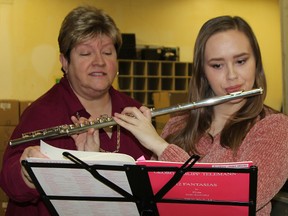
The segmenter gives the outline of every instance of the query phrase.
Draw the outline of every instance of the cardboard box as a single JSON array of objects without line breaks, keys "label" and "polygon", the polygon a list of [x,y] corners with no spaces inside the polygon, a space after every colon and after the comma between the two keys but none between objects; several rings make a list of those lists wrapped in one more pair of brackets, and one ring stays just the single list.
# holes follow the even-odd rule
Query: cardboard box
[{"label": "cardboard box", "polygon": [[3,216],[5,215],[6,211],[6,209],[2,208],[0,210],[0,215]]},{"label": "cardboard box", "polygon": [[0,125],[5,125],[7,126],[14,125],[14,126],[18,124],[19,122],[19,101],[15,100],[0,100]]},{"label": "cardboard box", "polygon": [[5,215],[6,211],[8,205],[8,198],[6,198],[7,200],[1,200],[1,202],[0,215],[3,216]]},{"label": "cardboard box", "polygon": [[1,150],[0,153],[0,169],[2,170],[3,159],[4,151],[5,150]]},{"label": "cardboard box", "polygon": [[[7,146],[11,136],[15,128],[15,126],[0,126],[0,152],[5,150]],[[2,158],[1,159],[2,161]]]},{"label": "cardboard box", "polygon": [[20,105],[19,116],[20,117],[25,109],[33,102],[31,101],[20,101]]},{"label": "cardboard box", "polygon": [[7,202],[9,198],[8,197],[4,191],[3,192],[2,188],[0,188],[0,199],[2,206],[1,207],[6,209],[7,206],[3,205],[6,203],[4,202]]},{"label": "cardboard box", "polygon": [[[162,92],[156,92],[158,93],[153,93],[153,98],[154,108],[156,109],[165,108],[179,104],[186,103],[187,103],[188,99],[188,94],[186,93],[180,93]],[[169,114],[156,117],[155,118],[156,129],[158,132],[160,134],[165,125],[173,113],[171,114]]]}]

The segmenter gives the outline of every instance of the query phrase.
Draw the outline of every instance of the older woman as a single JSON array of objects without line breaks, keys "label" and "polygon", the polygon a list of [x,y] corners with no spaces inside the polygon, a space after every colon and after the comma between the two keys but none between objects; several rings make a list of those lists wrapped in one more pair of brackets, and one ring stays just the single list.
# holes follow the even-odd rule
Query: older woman
[{"label": "older woman", "polygon": [[[75,123],[87,119],[95,119],[105,115],[111,116],[115,112],[120,112],[127,106],[141,107],[141,104],[128,96],[115,90],[112,85],[118,71],[117,56],[117,51],[122,42],[120,33],[112,18],[101,10],[91,7],[78,7],[71,11],[64,20],[61,27],[58,39],[60,50],[60,60],[64,74],[63,78],[46,93],[29,106],[23,114],[19,124],[12,135],[12,139],[20,137],[22,133],[34,131],[59,125]],[[21,165],[20,161],[28,157],[45,157],[39,150],[39,141],[32,141],[27,143],[13,147],[7,147],[3,160],[3,167],[0,178],[0,185],[9,197],[9,202],[6,215],[29,216],[50,215],[29,176]],[[144,148],[130,132],[123,128],[116,127],[97,130],[91,129],[86,133],[47,141],[51,145],[61,148],[75,150],[94,151],[119,152],[132,155],[135,159],[143,155],[147,157],[151,156],[150,151]]]}]

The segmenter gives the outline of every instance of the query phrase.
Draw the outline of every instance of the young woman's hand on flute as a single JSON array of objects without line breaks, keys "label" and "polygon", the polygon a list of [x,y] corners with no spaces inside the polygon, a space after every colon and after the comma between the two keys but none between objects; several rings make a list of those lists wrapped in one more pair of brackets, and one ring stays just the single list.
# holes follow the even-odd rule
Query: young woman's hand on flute
[{"label": "young woman's hand on flute", "polygon": [[158,156],[160,156],[164,150],[169,144],[162,138],[158,134],[151,122],[151,118],[152,118],[150,109],[144,106],[143,106],[138,109],[135,107],[127,107],[123,110],[121,114],[117,113],[114,114],[114,119],[117,124],[124,128],[128,130],[139,140],[142,145],[151,151]]}]

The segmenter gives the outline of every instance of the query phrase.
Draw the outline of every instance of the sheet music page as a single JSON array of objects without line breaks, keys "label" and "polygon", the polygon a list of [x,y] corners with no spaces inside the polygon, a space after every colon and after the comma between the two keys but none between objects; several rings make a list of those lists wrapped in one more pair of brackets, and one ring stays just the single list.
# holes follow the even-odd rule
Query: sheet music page
[{"label": "sheet music page", "polygon": [[41,140],[40,143],[40,151],[44,154],[51,159],[56,160],[61,160],[66,159],[62,154],[64,151],[72,154],[78,158],[85,161],[89,160],[106,161],[111,161],[128,162],[133,164],[135,162],[134,158],[129,155],[125,154],[117,153],[94,152],[85,151],[69,150],[58,148],[50,145]]},{"label": "sheet music page", "polygon": [[[95,179],[89,172],[84,169],[52,168],[42,168],[34,167],[33,171],[46,194],[49,196],[53,195],[58,196],[69,196],[92,197],[124,197],[104,184]],[[134,203],[124,202],[80,201],[52,200],[52,203],[59,215],[126,215],[139,215],[136,204]],[[100,174],[131,194],[132,193],[125,172],[121,171],[103,170],[98,170],[99,174]]]},{"label": "sheet music page", "polygon": [[72,216],[70,215],[77,216],[139,216],[139,213],[135,204],[134,203],[126,202],[108,202],[100,201],[102,202],[76,201],[60,201],[62,200],[56,201],[54,200],[52,203],[55,207],[57,210],[59,215],[62,216]]},{"label": "sheet music page", "polygon": [[[47,196],[100,197],[123,197],[123,196],[93,177],[91,173],[84,169],[76,168],[71,168],[53,167],[51,164],[51,167],[32,167],[32,170],[42,188]],[[139,215],[139,214],[136,204],[132,202],[127,202],[95,201],[63,200],[51,199],[51,201],[58,214],[62,216],[79,215],[91,216],[98,215],[121,215]],[[100,153],[95,156],[95,152],[86,152],[71,151],[69,150],[70,153],[77,157],[82,158],[87,164],[109,164],[113,165],[136,164],[133,158],[131,159],[123,154],[118,154],[114,157],[111,157],[112,153]],[[49,159],[37,158],[27,158],[27,162],[50,163],[73,163],[69,160],[63,159],[62,152],[67,150],[53,147],[41,141],[41,150],[50,157]],[[98,173],[107,179],[111,181],[130,194],[132,194],[130,186],[125,171],[111,170],[101,170],[97,169]]]}]

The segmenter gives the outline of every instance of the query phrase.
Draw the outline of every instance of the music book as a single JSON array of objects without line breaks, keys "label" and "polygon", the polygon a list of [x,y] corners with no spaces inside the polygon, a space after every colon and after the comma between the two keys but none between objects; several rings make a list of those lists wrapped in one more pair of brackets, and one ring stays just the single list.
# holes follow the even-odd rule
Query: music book
[{"label": "music book", "polygon": [[[38,191],[48,197],[45,203],[59,215],[146,215],[141,212],[141,204],[133,198],[144,196],[144,201],[154,205],[153,210],[157,214],[145,214],[162,216],[177,215],[191,215],[202,216],[214,215],[229,216],[246,216],[255,214],[256,204],[257,168],[252,179],[250,169],[255,167],[251,161],[224,163],[200,163],[196,162],[172,184],[172,188],[167,189],[167,185],[171,184],[171,180],[183,165],[183,162],[170,162],[146,160],[142,158],[136,161],[129,155],[117,153],[88,152],[68,150],[53,147],[42,141],[40,150],[50,159],[34,158],[27,158],[27,164],[32,178]],[[82,169],[69,159],[63,156],[63,152],[67,152],[87,164],[88,168]],[[98,179],[97,175],[108,179],[108,184]],[[87,171],[91,168],[97,170],[95,180],[95,173]]]}]

